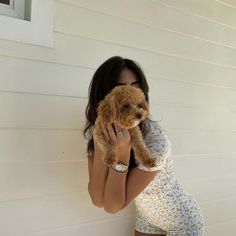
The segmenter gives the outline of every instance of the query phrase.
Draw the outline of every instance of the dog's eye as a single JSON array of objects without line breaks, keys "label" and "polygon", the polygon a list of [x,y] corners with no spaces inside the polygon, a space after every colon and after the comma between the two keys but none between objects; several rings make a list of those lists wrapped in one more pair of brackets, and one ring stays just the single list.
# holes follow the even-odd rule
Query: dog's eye
[{"label": "dog's eye", "polygon": [[129,108],[129,104],[126,104],[122,107],[126,108]]},{"label": "dog's eye", "polygon": [[137,108],[143,108],[143,105],[141,104],[136,105],[139,107]]}]

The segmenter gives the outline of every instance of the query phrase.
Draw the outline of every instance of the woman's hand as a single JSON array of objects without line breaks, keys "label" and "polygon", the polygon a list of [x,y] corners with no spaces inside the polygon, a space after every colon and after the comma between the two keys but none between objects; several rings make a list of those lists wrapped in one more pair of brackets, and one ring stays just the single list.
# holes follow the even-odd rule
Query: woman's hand
[{"label": "woman's hand", "polygon": [[128,129],[121,128],[117,123],[114,123],[115,130],[111,124],[106,126],[102,125],[103,132],[107,140],[111,140],[114,146],[114,150],[116,154],[117,152],[117,159],[125,164],[129,164],[131,145],[131,137],[129,132]]}]

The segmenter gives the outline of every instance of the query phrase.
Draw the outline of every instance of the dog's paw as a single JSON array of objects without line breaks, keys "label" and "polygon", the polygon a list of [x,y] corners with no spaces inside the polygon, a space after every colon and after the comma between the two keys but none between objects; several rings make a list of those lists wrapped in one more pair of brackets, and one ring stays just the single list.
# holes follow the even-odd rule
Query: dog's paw
[{"label": "dog's paw", "polygon": [[147,158],[149,159],[145,159],[143,165],[147,166],[145,167],[151,167],[149,168],[154,167],[156,166],[156,159],[154,158]]}]

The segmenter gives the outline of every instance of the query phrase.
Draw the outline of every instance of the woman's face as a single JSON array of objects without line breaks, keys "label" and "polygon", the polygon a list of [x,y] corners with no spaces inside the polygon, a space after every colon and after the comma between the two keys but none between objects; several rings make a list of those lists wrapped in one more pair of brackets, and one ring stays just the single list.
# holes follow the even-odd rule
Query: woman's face
[{"label": "woman's face", "polygon": [[140,87],[139,84],[138,80],[135,75],[131,70],[124,68],[126,69],[123,69],[118,80],[117,85],[131,85],[135,87]]}]

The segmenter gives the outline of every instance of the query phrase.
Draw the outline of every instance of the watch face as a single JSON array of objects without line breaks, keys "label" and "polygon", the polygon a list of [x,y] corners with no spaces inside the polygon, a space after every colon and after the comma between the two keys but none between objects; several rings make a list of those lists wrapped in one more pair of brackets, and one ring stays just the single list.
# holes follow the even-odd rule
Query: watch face
[{"label": "watch face", "polygon": [[118,164],[117,168],[118,166],[118,170],[124,171],[128,168],[126,166],[122,164]]},{"label": "watch face", "polygon": [[113,168],[118,171],[124,172],[127,171],[128,168],[129,167],[121,163],[118,163],[114,165]]}]

